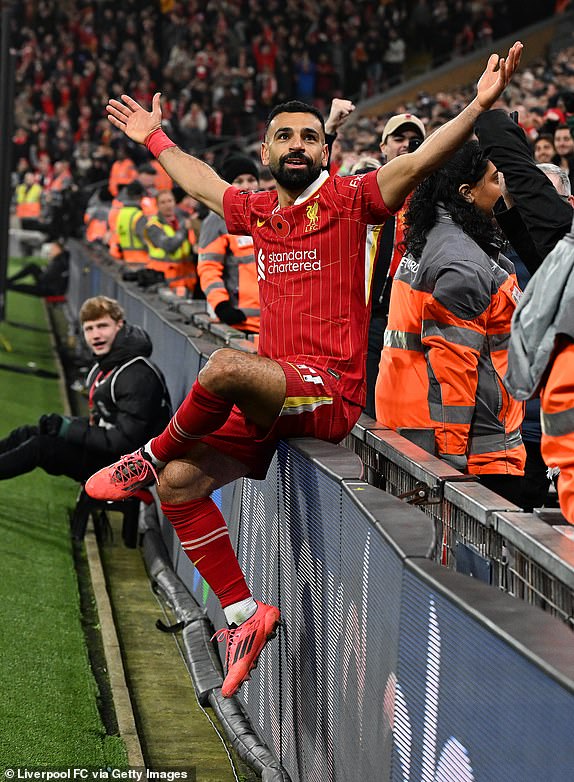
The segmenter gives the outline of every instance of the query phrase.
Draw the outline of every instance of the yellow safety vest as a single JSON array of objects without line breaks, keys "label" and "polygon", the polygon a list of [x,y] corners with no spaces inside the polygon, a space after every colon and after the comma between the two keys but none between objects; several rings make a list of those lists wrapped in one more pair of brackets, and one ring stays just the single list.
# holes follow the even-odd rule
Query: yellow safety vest
[{"label": "yellow safety vest", "polygon": [[19,218],[38,217],[41,212],[41,204],[42,188],[37,182],[29,186],[23,183],[16,187],[16,213]]},{"label": "yellow safety vest", "polygon": [[[148,251],[150,260],[147,264],[147,268],[163,272],[170,287],[177,290],[178,294],[185,295],[186,291],[193,292],[197,281],[196,265],[192,257],[192,245],[187,237],[176,251],[169,253],[154,245],[148,240]],[[167,236],[174,236],[176,232],[172,226],[159,220],[157,216],[149,219],[147,225],[158,225]]]},{"label": "yellow safety vest", "polygon": [[142,210],[137,206],[124,206],[119,210],[116,227],[119,245],[124,261],[131,263],[146,263],[150,260],[145,243],[136,233],[135,228],[137,221],[143,214]]},{"label": "yellow safety vest", "polygon": [[[148,251],[149,257],[153,260],[160,260],[164,261],[167,259],[175,261],[188,260],[191,255],[191,245],[187,237],[182,243],[178,249],[171,253],[168,253],[163,249],[154,245],[148,238]],[[170,224],[164,223],[155,216],[148,220],[147,226],[156,225],[169,237],[175,236],[176,230]]]}]

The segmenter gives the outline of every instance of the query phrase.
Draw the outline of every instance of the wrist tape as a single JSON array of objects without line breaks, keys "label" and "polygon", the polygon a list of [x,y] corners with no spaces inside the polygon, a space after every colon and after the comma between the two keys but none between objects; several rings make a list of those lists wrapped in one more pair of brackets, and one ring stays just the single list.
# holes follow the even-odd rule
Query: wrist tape
[{"label": "wrist tape", "polygon": [[161,128],[157,128],[148,135],[145,140],[145,145],[155,158],[159,158],[159,155],[166,149],[176,146],[175,142],[173,142]]}]

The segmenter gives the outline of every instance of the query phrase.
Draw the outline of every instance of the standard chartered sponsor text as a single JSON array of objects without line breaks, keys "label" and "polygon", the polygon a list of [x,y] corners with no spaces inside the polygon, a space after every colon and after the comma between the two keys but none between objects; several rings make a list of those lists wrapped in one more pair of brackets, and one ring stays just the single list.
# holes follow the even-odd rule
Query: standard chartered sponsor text
[{"label": "standard chartered sponsor text", "polygon": [[267,273],[272,274],[290,272],[313,271],[321,271],[321,260],[317,258],[317,249],[311,249],[309,250],[294,250],[283,252],[271,252],[268,257]]}]

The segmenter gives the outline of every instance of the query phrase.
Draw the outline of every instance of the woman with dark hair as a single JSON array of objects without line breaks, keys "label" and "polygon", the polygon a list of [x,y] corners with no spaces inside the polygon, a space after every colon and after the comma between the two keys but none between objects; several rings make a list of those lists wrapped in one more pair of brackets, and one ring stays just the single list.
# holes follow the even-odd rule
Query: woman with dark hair
[{"label": "woman with dark hair", "polygon": [[501,195],[496,167],[483,155],[476,141],[467,142],[446,165],[422,182],[414,192],[406,214],[405,254],[394,277],[388,320],[376,389],[377,420],[392,428],[433,428],[437,454],[458,470],[478,475],[481,481],[511,501],[518,500],[525,457],[520,431],[523,414],[522,405],[511,398],[502,382],[507,366],[507,349],[511,319],[520,294],[512,263],[499,252],[499,236],[491,211]]}]

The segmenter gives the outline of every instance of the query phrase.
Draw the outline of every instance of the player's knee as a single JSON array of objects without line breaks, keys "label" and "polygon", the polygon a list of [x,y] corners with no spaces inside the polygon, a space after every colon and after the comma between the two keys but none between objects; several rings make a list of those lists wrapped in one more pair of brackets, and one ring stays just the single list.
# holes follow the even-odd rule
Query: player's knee
[{"label": "player's knee", "polygon": [[212,353],[207,363],[201,370],[198,376],[198,379],[202,385],[215,393],[225,394],[235,386],[242,377],[242,355],[236,350],[223,348]]}]

